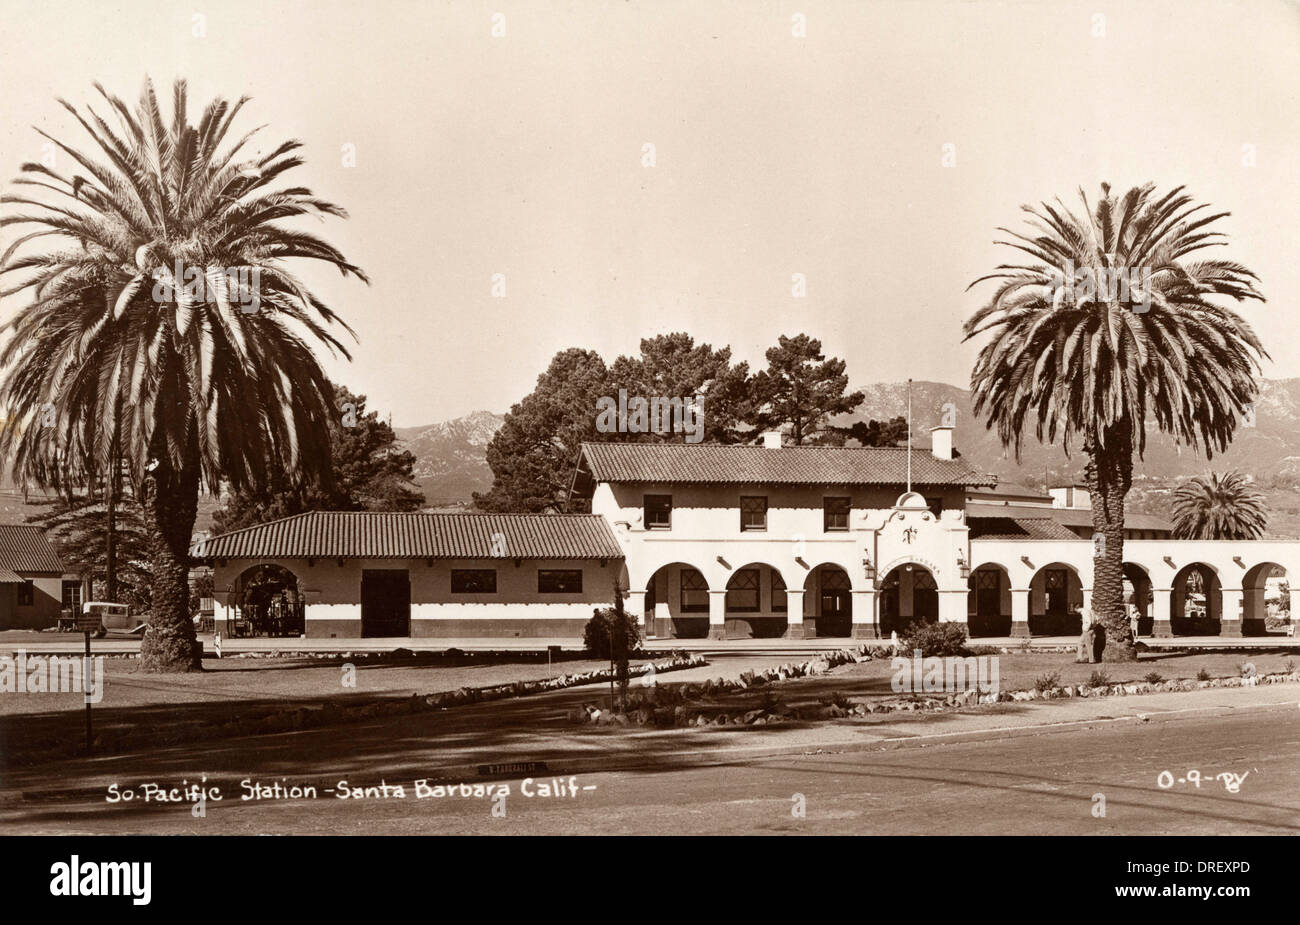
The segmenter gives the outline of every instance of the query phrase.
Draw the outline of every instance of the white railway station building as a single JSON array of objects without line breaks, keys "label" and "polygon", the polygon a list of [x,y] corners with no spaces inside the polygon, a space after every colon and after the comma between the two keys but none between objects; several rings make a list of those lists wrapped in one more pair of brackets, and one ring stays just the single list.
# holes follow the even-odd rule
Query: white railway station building
[{"label": "white railway station building", "polygon": [[[250,577],[276,570],[302,609],[297,631],[309,636],[577,637],[594,608],[610,604],[616,583],[647,635],[658,638],[843,637],[882,638],[916,620],[966,623],[971,636],[1076,636],[1090,616],[1094,548],[1087,490],[1066,484],[1043,494],[979,474],[952,451],[952,427],[939,426],[928,450],[781,445],[776,434],[760,445],[657,443],[595,443],[582,446],[570,502],[589,503],[591,513],[551,515],[312,513],[202,540],[193,553],[213,565],[219,619],[238,620],[249,605]],[[1155,516],[1129,515],[1124,546],[1125,593],[1142,635],[1263,635],[1287,591],[1281,580],[1300,571],[1300,540],[1173,541],[1169,523]]]}]

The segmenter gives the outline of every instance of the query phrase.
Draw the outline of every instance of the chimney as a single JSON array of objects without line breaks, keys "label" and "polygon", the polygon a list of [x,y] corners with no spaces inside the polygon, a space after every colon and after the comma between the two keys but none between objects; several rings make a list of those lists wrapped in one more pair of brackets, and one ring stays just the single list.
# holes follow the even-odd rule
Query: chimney
[{"label": "chimney", "polygon": [[930,429],[932,444],[932,454],[936,459],[947,460],[953,460],[953,425],[939,425]]},{"label": "chimney", "polygon": [[778,449],[782,448],[782,434],[778,431],[770,431],[762,433],[763,447],[767,449]]}]

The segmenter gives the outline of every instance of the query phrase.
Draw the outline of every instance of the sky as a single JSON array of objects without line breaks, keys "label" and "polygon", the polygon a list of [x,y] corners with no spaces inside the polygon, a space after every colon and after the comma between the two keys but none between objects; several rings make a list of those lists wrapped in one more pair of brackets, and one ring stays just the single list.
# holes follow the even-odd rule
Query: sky
[{"label": "sky", "polygon": [[[0,0],[0,181],[45,152],[32,125],[79,143],[81,131],[55,100],[92,103],[94,81],[134,102],[147,75],[164,91],[177,76],[188,79],[195,119],[209,98],[252,96],[235,128],[263,124],[263,151],[289,137],[304,141],[307,164],[285,178],[345,207],[351,217],[314,227],[368,273],[371,286],[319,269],[298,269],[359,334],[351,362],[329,359],[325,369],[399,426],[425,425],[481,409],[502,412],[529,392],[555,352],[578,345],[612,360],[654,334],[684,330],[757,366],[781,334],[809,333],[846,362],[854,384],[917,378],[966,385],[977,346],[961,343],[961,324],[987,292],[966,285],[1014,253],[993,243],[998,225],[1019,225],[1021,204],[1059,197],[1075,207],[1080,186],[1095,200],[1100,184],[1178,186],[1232,214],[1220,224],[1231,240],[1219,253],[1252,267],[1269,302],[1241,308],[1270,351],[1265,377],[1300,377],[1300,338],[1294,337],[1300,262],[1294,255],[1300,154],[1300,6],[1286,1],[1100,0],[1072,3],[709,0],[608,2],[244,2],[237,0],[78,2]],[[22,307],[13,298],[0,304],[5,320]]]}]

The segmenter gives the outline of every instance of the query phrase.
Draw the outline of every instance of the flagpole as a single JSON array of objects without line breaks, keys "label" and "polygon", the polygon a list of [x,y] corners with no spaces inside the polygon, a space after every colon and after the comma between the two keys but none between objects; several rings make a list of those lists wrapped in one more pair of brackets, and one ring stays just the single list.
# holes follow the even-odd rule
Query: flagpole
[{"label": "flagpole", "polygon": [[907,435],[907,491],[910,495],[911,489],[912,467],[912,381],[910,377],[908,380],[908,405],[907,424],[908,428]]}]

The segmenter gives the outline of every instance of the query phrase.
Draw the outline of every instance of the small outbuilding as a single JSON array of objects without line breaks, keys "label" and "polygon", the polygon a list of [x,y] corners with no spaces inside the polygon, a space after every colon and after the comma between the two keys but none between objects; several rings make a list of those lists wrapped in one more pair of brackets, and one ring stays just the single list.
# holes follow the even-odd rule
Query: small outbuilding
[{"label": "small outbuilding", "polygon": [[215,628],[236,635],[276,635],[330,638],[383,637],[578,637],[596,607],[612,605],[616,581],[626,588],[623,551],[605,518],[593,515],[347,512],[316,511],[285,518],[200,540],[191,552],[214,568]]},{"label": "small outbuilding", "polygon": [[80,610],[83,598],[84,583],[78,574],[67,571],[55,546],[38,526],[24,524],[0,524],[0,629],[42,629],[56,626],[61,613],[65,608],[74,613]]}]

